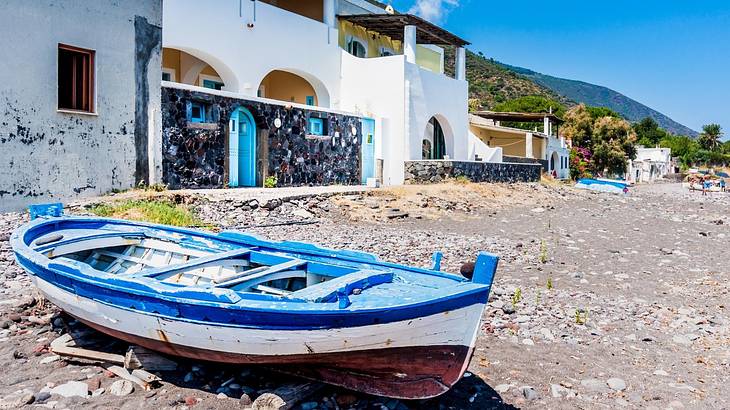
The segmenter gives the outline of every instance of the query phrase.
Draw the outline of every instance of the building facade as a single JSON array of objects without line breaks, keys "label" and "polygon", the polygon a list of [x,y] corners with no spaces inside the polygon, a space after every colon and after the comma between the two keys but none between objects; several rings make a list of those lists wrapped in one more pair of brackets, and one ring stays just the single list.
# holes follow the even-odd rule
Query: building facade
[{"label": "building facade", "polygon": [[[562,120],[550,113],[510,113],[483,111],[470,115],[470,135],[486,144],[487,148],[481,148],[483,155],[491,157],[499,157],[503,162],[522,163],[538,163],[542,165],[544,171],[559,179],[570,179],[570,147],[565,138],[558,135],[558,127]],[[538,123],[532,130],[526,130],[505,125],[513,123]]]},{"label": "building facade", "polygon": [[90,2],[81,0],[51,1],[6,0],[0,3],[0,40],[3,50],[0,79],[6,86],[0,89],[0,101],[4,107],[0,116],[0,210],[17,210],[30,203],[63,200],[77,196],[102,194],[115,189],[125,189],[161,176],[161,168],[150,166],[149,155],[159,128],[162,1],[146,0],[115,1],[103,0]]},{"label": "building facade", "polygon": [[671,149],[658,147],[654,148],[637,147],[637,151],[636,158],[628,161],[627,180],[633,183],[651,183],[664,178],[669,174],[675,172],[673,161],[671,155]]},{"label": "building facade", "polygon": [[[469,160],[470,156],[467,110],[468,86],[465,79],[464,40],[415,16],[388,13],[378,3],[365,0],[316,0],[312,1],[270,0],[265,1],[221,0],[202,8],[196,0],[165,1],[163,20],[163,77],[168,87],[175,88],[177,83],[200,88],[199,92],[228,96],[252,106],[282,107],[299,112],[305,123],[286,132],[330,144],[346,140],[353,127],[330,127],[320,117],[359,119],[362,133],[357,136],[360,154],[356,161],[348,156],[346,162],[359,177],[350,180],[358,182],[372,177],[387,185],[403,184],[405,179],[405,163],[410,160],[432,159]],[[331,179],[320,176],[301,180],[288,175],[308,173],[299,167],[311,169],[311,163],[331,163],[340,160],[324,156],[332,154],[321,150],[311,156],[312,147],[283,169],[261,151],[247,157],[240,166],[247,170],[250,164],[269,164],[268,168],[257,167],[257,178],[231,183],[230,174],[215,180],[222,186],[258,186],[266,177],[276,177],[279,185],[314,183],[327,183]],[[230,118],[217,119],[218,133],[229,135],[226,157],[230,159],[238,145],[248,146],[246,140],[236,140],[230,130],[235,125]],[[445,75],[444,50],[433,43],[456,47],[455,78]],[[270,135],[273,129],[265,117],[252,112],[253,120]],[[165,141],[174,130],[164,128]],[[188,124],[199,123],[199,119],[187,117]],[[285,155],[295,158],[298,154],[288,149]],[[222,167],[229,174],[237,171],[229,167]],[[169,151],[170,147],[162,146],[160,151]]]}]

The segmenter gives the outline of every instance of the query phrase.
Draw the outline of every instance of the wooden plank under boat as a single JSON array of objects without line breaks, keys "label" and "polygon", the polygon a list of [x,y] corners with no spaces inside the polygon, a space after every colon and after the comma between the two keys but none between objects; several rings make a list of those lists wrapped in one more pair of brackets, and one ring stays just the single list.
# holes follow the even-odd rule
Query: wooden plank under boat
[{"label": "wooden plank under boat", "polygon": [[327,249],[300,242],[275,242],[238,232],[213,233],[152,224],[101,218],[62,216],[57,208],[40,207],[32,210],[33,220],[14,231],[11,242],[18,263],[32,275],[33,282],[48,300],[87,325],[114,337],[168,354],[215,362],[272,365],[280,370],[367,393],[405,399],[428,398],[444,393],[460,379],[469,363],[497,265],[497,257],[483,252],[478,255],[472,279],[439,271],[440,257],[435,254],[433,270],[385,262],[368,253]]}]

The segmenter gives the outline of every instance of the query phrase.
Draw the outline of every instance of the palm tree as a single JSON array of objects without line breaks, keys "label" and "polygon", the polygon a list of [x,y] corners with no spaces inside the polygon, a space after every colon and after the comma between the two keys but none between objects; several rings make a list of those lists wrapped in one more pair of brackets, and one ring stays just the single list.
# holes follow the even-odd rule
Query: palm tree
[{"label": "palm tree", "polygon": [[699,137],[698,142],[702,148],[712,151],[716,150],[720,145],[720,139],[723,135],[722,129],[720,125],[712,123],[703,126],[703,131]]}]

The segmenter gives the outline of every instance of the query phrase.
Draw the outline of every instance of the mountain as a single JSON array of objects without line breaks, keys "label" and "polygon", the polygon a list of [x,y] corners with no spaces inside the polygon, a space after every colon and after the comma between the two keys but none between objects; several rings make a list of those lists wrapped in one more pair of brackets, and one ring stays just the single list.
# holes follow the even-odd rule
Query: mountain
[{"label": "mountain", "polygon": [[[529,95],[538,95],[557,100],[570,107],[582,102],[588,105],[610,108],[623,116],[630,121],[635,122],[647,117],[654,118],[661,127],[674,134],[682,135],[697,136],[697,132],[673,120],[667,116],[624,95],[608,88],[580,81],[565,79],[542,74],[529,69],[508,65],[467,50],[466,62],[467,78],[469,82],[470,106],[478,106],[483,109],[489,109],[498,103]],[[453,67],[454,51],[446,47],[445,51],[446,67]]]},{"label": "mountain", "polygon": [[636,122],[648,117],[653,118],[664,129],[675,134],[696,137],[698,133],[688,127],[673,120],[669,117],[622,94],[609,88],[580,81],[561,78],[543,74],[524,68],[498,63],[505,68],[537,83],[571,100],[589,105],[609,108],[625,117],[629,121]]}]

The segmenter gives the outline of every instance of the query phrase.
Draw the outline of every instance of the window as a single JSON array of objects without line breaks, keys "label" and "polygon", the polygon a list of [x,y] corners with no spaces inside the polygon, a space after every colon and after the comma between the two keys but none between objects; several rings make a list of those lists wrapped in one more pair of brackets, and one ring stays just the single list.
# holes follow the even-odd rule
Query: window
[{"label": "window", "polygon": [[89,112],[94,112],[94,60],[95,52],[92,50],[88,50],[66,45],[58,44],[58,109],[62,109]]},{"label": "window", "polygon": [[162,70],[162,80],[165,81],[176,81],[175,69],[167,68],[163,67]]},{"label": "window", "polygon": [[363,42],[353,37],[347,42],[347,51],[351,54],[357,57],[363,58],[367,57],[367,48]]},{"label": "window", "polygon": [[224,85],[222,82],[213,80],[205,79],[203,79],[202,84],[203,87],[211,89],[220,90],[221,90]]},{"label": "window", "polygon": [[196,123],[200,123],[205,122],[205,114],[206,110],[204,105],[202,103],[193,102],[191,105],[191,110],[190,121]]},{"label": "window", "polygon": [[385,47],[381,47],[380,52],[380,56],[391,56],[395,55],[395,53],[392,49]]},{"label": "window", "polygon": [[314,100],[314,96],[306,96],[306,105],[315,105]]},{"label": "window", "polygon": [[324,135],[324,120],[320,118],[310,118],[309,120],[309,124],[308,131],[310,135]]}]

